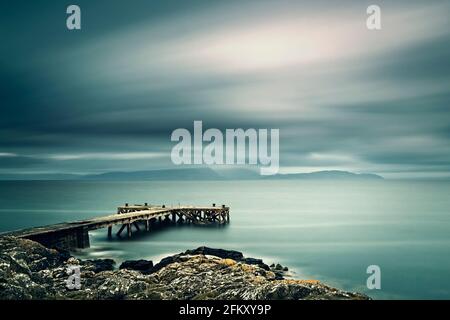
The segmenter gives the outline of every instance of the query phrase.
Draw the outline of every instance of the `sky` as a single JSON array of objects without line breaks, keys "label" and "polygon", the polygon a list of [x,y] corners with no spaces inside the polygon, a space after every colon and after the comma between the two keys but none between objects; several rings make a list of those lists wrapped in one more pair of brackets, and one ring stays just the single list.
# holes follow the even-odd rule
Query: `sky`
[{"label": "sky", "polygon": [[[387,178],[450,177],[450,1],[444,1],[306,1],[232,1],[79,1],[68,3],[61,1],[44,1],[34,2],[19,0],[0,4],[0,111],[0,175],[18,174],[67,173],[79,174],[175,168],[170,159],[170,152],[174,144],[170,139],[171,132],[178,128],[193,129],[193,120],[202,120],[204,128],[276,128],[280,130],[280,172],[284,173],[336,170],[377,173]],[[66,8],[70,3],[81,7],[81,30],[70,31],[66,27]],[[382,29],[374,31],[366,28],[366,8],[372,4],[380,5]]]}]

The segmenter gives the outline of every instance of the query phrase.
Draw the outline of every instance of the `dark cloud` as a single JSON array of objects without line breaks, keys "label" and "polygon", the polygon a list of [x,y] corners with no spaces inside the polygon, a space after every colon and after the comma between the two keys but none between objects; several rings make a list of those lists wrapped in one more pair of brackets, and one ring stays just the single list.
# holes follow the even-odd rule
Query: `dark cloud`
[{"label": "dark cloud", "polygon": [[[366,2],[346,1],[339,8],[332,1],[318,1],[314,3],[283,1],[216,2],[200,1],[140,1],[131,4],[106,1],[78,1],[82,9],[83,25],[81,32],[68,32],[65,28],[65,5],[47,1],[36,3],[18,1],[0,10],[3,27],[0,31],[4,52],[0,58],[0,153],[15,153],[19,156],[0,157],[0,168],[8,171],[99,172],[113,170],[135,170],[170,167],[170,133],[177,128],[192,128],[193,120],[203,120],[205,128],[279,128],[281,133],[280,160],[283,167],[291,170],[332,168],[393,173],[447,171],[450,160],[450,92],[450,34],[448,30],[448,3],[441,1],[401,1],[395,4],[380,2],[387,22],[379,33],[369,33],[364,26]],[[160,155],[150,160],[136,153]]]},{"label": "dark cloud", "polygon": [[446,34],[424,39],[418,43],[414,43],[408,46],[386,54],[378,60],[381,63],[377,63],[377,76],[398,81],[416,81],[421,80],[450,82],[450,34]]}]

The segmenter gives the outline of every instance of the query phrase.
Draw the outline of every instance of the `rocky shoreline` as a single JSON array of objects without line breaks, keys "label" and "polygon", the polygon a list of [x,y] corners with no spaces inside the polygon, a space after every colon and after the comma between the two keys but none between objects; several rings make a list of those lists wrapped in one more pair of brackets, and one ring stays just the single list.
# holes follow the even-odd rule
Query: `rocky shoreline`
[{"label": "rocky shoreline", "polygon": [[[33,241],[11,237],[0,237],[0,299],[149,299],[153,300],[190,299],[306,299],[311,300],[340,299],[364,300],[369,298],[362,294],[344,291],[330,287],[316,280],[299,280],[285,279],[285,273],[288,269],[280,265],[267,266],[261,259],[244,257],[242,253],[237,251],[202,247],[164,258],[157,264],[147,260],[126,261],[116,268],[113,259],[82,260],[72,257],[69,253],[47,248]],[[80,289],[71,289],[67,288],[68,267],[80,266]]]}]

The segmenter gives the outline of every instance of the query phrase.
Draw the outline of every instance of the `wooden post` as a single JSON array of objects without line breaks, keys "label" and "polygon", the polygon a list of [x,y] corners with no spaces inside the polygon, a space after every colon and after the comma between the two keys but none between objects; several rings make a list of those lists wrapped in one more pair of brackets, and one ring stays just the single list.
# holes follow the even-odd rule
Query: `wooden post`
[{"label": "wooden post", "polygon": [[131,231],[131,224],[129,223],[127,223],[126,227],[127,225],[127,236],[130,237],[131,237],[132,232]]},{"label": "wooden post", "polygon": [[77,248],[81,248],[81,249],[85,248],[89,248],[90,244],[88,230],[83,228],[80,229],[75,232],[76,240],[77,244]]},{"label": "wooden post", "polygon": [[149,219],[146,219],[145,222],[145,230],[148,231],[149,231]]},{"label": "wooden post", "polygon": [[112,226],[108,226],[108,238],[111,238],[112,236]]},{"label": "wooden post", "polygon": [[126,226],[126,224],[123,224],[117,233],[117,237],[118,235],[120,237],[122,232]]}]

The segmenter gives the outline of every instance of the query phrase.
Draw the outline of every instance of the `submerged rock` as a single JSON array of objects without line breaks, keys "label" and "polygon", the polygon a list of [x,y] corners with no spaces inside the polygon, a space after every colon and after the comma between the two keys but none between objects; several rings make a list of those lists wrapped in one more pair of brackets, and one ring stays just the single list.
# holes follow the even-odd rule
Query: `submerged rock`
[{"label": "submerged rock", "polygon": [[[259,259],[245,258],[241,252],[202,247],[162,259],[159,263],[152,267],[152,262],[147,260],[127,261],[122,264],[119,270],[113,270],[114,261],[110,259],[91,260],[83,261],[51,249],[46,248],[36,242],[12,237],[0,237],[0,299],[314,299],[369,299],[365,295],[343,291],[329,287],[315,280],[288,280],[277,274]],[[67,288],[68,266],[80,266],[81,289],[71,289]]]}]

